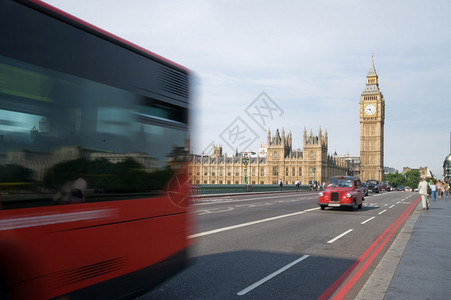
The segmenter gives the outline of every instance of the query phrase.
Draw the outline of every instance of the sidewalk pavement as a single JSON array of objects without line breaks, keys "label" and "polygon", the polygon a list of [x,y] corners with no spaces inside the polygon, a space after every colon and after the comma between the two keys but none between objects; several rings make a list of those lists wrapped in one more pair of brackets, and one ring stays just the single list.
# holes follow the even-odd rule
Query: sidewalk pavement
[{"label": "sidewalk pavement", "polygon": [[421,200],[388,251],[356,298],[370,300],[382,299],[386,300],[415,299],[451,299],[451,195],[449,199],[441,198],[430,200],[430,210],[422,210]]}]

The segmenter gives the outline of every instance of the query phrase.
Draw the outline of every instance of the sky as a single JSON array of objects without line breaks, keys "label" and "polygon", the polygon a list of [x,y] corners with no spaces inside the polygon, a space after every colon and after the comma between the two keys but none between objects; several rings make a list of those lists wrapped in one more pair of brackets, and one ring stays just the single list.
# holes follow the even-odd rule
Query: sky
[{"label": "sky", "polygon": [[258,152],[259,143],[266,143],[268,129],[273,136],[276,130],[292,133],[294,149],[301,149],[304,129],[318,136],[319,129],[328,134],[328,154],[360,156],[360,132],[359,103],[373,55],[380,88],[385,98],[385,114],[384,165],[402,171],[404,167],[416,168],[429,166],[435,176],[442,179],[443,161],[451,150],[451,64],[451,0],[420,1],[414,0],[393,0],[371,1],[353,0],[329,1],[283,0],[279,1],[229,0],[154,1],[150,0],[46,0],[46,2],[90,23],[188,68],[193,76],[191,113],[192,119],[191,145],[194,154],[211,153],[212,145],[223,145],[223,151],[229,155],[246,150]]}]

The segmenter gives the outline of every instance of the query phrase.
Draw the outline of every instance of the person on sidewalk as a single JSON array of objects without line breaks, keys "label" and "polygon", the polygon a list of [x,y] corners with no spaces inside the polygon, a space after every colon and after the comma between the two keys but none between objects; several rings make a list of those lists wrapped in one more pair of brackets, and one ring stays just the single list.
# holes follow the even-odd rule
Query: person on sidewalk
[{"label": "person on sidewalk", "polygon": [[438,198],[442,198],[442,184],[441,180],[438,180],[437,185],[436,183],[437,194]]},{"label": "person on sidewalk", "polygon": [[448,182],[445,183],[446,198],[448,199],[449,194],[451,193],[451,188]]},{"label": "person on sidewalk", "polygon": [[446,192],[446,182],[441,181],[442,185],[441,190],[441,196],[442,194],[441,198],[445,198]]},{"label": "person on sidewalk", "polygon": [[434,181],[432,179],[431,183],[430,188],[431,186],[431,196],[434,201],[436,200],[437,192],[437,187]]},{"label": "person on sidewalk", "polygon": [[427,181],[423,178],[421,178],[421,180],[418,186],[418,190],[421,197],[422,205],[422,210],[429,209],[428,200],[428,185]]}]

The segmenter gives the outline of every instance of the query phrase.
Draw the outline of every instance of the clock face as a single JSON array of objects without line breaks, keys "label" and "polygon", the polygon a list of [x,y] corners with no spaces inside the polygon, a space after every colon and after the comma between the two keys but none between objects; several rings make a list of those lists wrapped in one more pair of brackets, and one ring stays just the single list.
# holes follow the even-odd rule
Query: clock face
[{"label": "clock face", "polygon": [[373,104],[369,104],[365,106],[364,111],[365,114],[371,116],[375,114],[376,112],[376,106]]}]

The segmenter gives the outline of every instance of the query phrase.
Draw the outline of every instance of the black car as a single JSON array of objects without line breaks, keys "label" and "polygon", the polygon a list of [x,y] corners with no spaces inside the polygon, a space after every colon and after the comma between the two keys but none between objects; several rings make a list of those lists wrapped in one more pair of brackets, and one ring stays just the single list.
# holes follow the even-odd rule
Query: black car
[{"label": "black car", "polygon": [[379,185],[379,189],[380,191],[384,190],[387,191],[391,191],[392,189],[392,188],[389,183],[390,182],[381,182]]},{"label": "black car", "polygon": [[377,180],[367,180],[366,183],[367,186],[369,191],[376,192],[374,193],[379,193],[380,190],[379,185],[379,181]]},{"label": "black car", "polygon": [[365,197],[366,196],[368,196],[368,187],[365,182],[361,182],[361,188],[363,189]]}]

